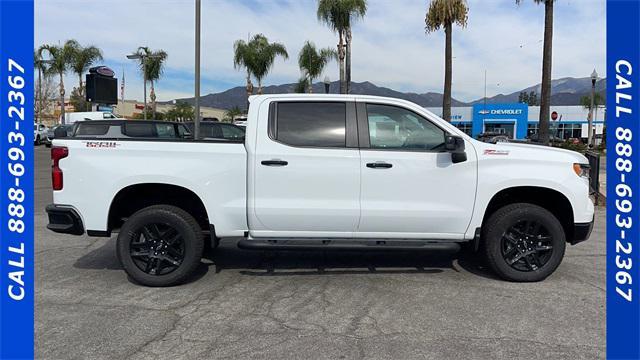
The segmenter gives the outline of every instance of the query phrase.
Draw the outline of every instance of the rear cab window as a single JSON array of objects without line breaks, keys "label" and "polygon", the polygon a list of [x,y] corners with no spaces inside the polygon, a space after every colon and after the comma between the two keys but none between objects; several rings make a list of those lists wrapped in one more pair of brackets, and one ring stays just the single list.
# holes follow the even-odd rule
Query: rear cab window
[{"label": "rear cab window", "polygon": [[175,124],[169,123],[167,124],[155,124],[157,134],[158,138],[175,138],[177,137],[176,133],[176,129],[174,125]]},{"label": "rear cab window", "polygon": [[154,124],[150,123],[137,123],[133,121],[125,124],[124,127],[124,135],[131,137],[156,137],[156,133]]},{"label": "rear cab window", "polygon": [[88,122],[86,123],[80,123],[76,130],[75,136],[91,136],[106,135],[109,130],[110,124],[97,124]]}]

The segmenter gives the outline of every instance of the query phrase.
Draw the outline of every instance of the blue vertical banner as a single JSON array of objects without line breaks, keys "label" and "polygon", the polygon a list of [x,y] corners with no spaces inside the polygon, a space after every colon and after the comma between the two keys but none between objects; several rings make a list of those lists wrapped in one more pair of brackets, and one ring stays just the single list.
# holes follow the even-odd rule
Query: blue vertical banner
[{"label": "blue vertical banner", "polygon": [[607,5],[607,170],[607,359],[640,359],[640,180],[640,22],[640,1],[608,0]]},{"label": "blue vertical banner", "polygon": [[34,63],[33,53],[34,37],[34,6],[32,0],[0,0],[0,185],[0,323],[0,359],[13,359],[34,358],[34,237],[33,231],[34,219],[33,206],[34,202],[33,161]]}]

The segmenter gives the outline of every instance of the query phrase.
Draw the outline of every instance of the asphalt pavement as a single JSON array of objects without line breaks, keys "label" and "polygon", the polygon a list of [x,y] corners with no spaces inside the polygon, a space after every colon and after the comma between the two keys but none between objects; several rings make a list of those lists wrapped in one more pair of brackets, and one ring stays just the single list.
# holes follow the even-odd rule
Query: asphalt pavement
[{"label": "asphalt pavement", "polygon": [[605,357],[605,216],[603,207],[597,210],[595,228],[590,240],[576,246],[568,246],[564,260],[557,271],[545,281],[525,284],[506,282],[495,278],[474,255],[409,252],[382,254],[355,252],[250,252],[237,249],[234,242],[223,242],[220,248],[206,257],[193,280],[186,284],[170,288],[147,288],[132,283],[121,268],[115,254],[115,238],[94,238],[57,234],[46,230],[47,217],[44,208],[51,200],[49,150],[42,146],[36,149],[35,189],[36,357],[47,359],[254,359],[558,359],[592,359]]}]

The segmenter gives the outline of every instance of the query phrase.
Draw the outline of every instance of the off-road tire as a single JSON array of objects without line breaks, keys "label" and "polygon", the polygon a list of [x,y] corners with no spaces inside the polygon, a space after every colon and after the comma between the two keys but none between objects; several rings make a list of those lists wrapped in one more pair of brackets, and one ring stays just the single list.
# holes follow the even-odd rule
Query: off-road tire
[{"label": "off-road tire", "polygon": [[[558,219],[549,211],[539,206],[526,203],[515,203],[503,207],[494,212],[485,223],[482,228],[482,234],[483,248],[488,264],[498,276],[508,281],[521,282],[532,282],[544,280],[556,270],[563,258],[566,245],[566,239],[564,230]],[[550,255],[545,263],[534,270],[524,271],[518,270],[511,266],[503,253],[504,236],[513,226],[527,220],[540,224],[551,238],[548,242],[552,247]]]},{"label": "off-road tire", "polygon": [[[138,283],[146,286],[159,287],[172,286],[182,283],[192,275],[200,263],[203,253],[204,243],[201,229],[194,217],[178,207],[167,205],[155,205],[140,210],[129,217],[122,227],[117,240],[117,254],[120,261],[127,274]],[[179,266],[167,274],[158,275],[146,273],[135,264],[131,252],[131,244],[144,226],[150,224],[160,224],[171,227],[182,237],[183,247],[183,257]]]}]

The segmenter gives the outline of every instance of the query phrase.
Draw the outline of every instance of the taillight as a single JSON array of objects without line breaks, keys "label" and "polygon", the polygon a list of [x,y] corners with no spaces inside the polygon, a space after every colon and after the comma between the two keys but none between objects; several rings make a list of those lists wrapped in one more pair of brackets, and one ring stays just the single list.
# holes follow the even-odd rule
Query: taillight
[{"label": "taillight", "polygon": [[62,171],[59,167],[59,160],[64,158],[68,156],[68,147],[51,147],[52,171],[52,184],[53,190],[62,190],[63,186],[63,175]]}]

